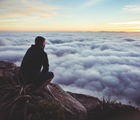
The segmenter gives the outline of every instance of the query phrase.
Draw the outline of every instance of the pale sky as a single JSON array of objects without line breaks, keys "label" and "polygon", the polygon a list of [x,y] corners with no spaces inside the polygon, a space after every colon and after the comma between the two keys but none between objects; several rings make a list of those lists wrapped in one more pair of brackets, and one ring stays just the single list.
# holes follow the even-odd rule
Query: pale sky
[{"label": "pale sky", "polygon": [[0,31],[116,31],[135,32],[139,32],[140,30],[140,0],[0,0]]}]

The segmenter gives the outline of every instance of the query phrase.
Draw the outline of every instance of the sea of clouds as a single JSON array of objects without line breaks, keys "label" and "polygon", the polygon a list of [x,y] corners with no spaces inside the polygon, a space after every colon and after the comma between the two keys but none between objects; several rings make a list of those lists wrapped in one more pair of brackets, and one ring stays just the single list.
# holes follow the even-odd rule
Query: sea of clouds
[{"label": "sea of clouds", "polygon": [[20,66],[23,57],[27,49],[33,44],[34,44],[34,40],[36,36],[42,36],[46,38],[46,46],[45,50],[48,54],[49,61],[50,67],[50,71],[54,72],[55,76],[52,82],[60,85],[64,90],[79,93],[91,95],[97,97],[101,99],[104,97],[103,96],[107,98],[111,96],[112,100],[116,99],[122,103],[131,104],[135,105],[140,106],[140,33],[121,33],[99,32],[39,32],[0,32],[0,60],[4,60],[6,61],[13,62],[19,66]]}]

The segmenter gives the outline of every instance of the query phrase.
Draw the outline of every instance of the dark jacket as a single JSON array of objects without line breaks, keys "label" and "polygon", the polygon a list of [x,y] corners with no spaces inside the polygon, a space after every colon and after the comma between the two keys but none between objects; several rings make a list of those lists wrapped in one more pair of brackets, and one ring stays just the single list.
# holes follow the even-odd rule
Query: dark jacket
[{"label": "dark jacket", "polygon": [[27,83],[29,83],[33,82],[33,80],[37,79],[38,75],[39,71],[40,72],[42,65],[43,67],[42,73],[43,72],[48,72],[49,68],[49,66],[47,54],[42,47],[36,45],[32,45],[27,51],[23,59],[21,64],[20,71],[25,79],[27,80]]}]

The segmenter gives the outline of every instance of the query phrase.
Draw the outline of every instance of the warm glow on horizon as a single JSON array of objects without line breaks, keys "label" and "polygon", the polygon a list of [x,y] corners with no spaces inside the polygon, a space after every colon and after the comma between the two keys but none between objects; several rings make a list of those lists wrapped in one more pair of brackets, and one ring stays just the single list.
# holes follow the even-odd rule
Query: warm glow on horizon
[{"label": "warm glow on horizon", "polygon": [[113,31],[117,32],[121,31],[128,32],[139,32],[140,30],[140,4],[137,0],[120,1],[108,0],[110,1],[102,0],[88,0],[76,1],[72,0],[71,2],[67,2],[63,0],[61,1],[54,0],[52,3],[52,1],[44,0],[36,1],[38,0],[32,1],[34,0],[12,0],[14,1],[7,0],[3,0],[5,1],[0,1],[0,31],[89,31],[93,32],[104,31]]}]

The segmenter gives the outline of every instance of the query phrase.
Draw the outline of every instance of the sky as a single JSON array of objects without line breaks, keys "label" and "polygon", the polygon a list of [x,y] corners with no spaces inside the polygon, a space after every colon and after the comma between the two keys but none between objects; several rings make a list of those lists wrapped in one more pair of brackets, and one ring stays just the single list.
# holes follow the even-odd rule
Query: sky
[{"label": "sky", "polygon": [[0,0],[0,31],[94,31],[92,32],[101,31],[116,31],[135,32],[139,32],[140,30],[140,0]]}]

